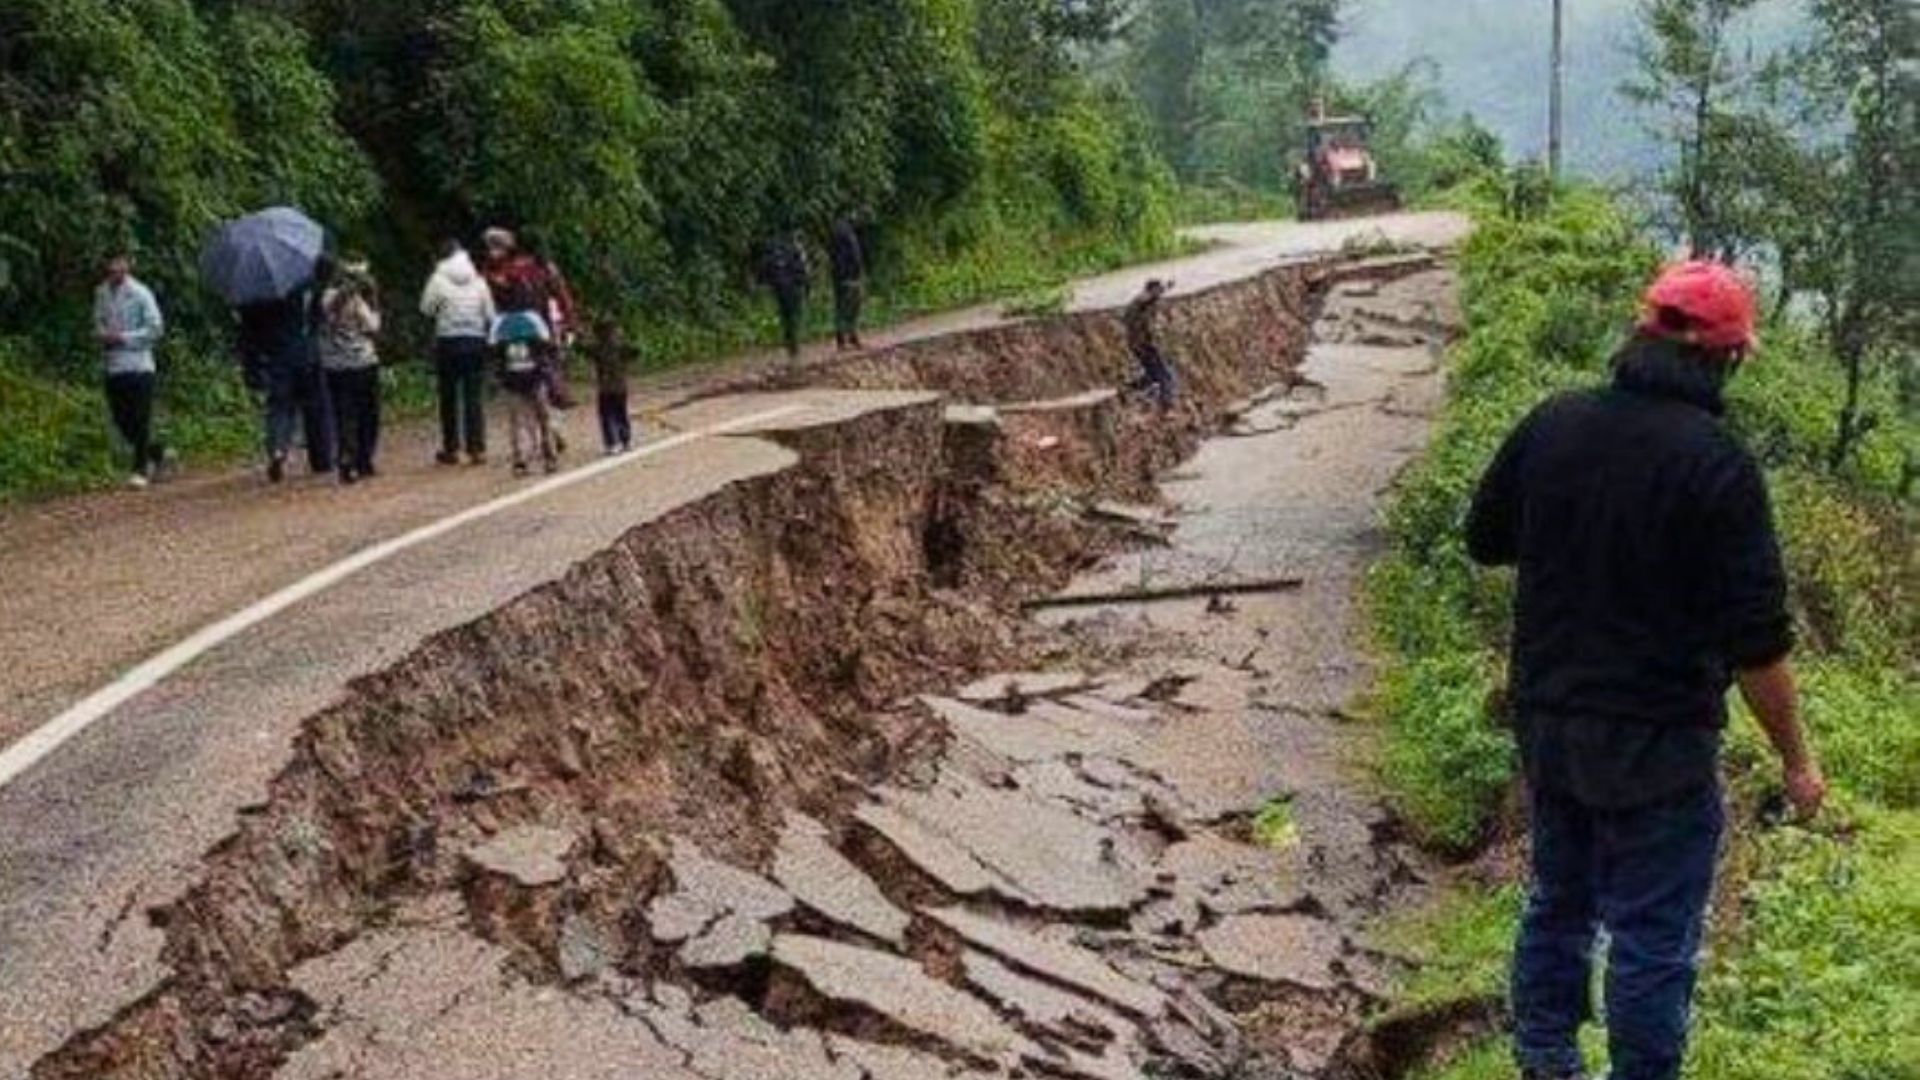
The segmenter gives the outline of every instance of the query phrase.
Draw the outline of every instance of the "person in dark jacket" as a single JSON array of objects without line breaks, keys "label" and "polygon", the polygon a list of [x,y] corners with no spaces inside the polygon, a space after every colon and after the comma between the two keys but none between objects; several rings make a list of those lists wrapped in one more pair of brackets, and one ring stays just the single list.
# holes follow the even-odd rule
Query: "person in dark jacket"
[{"label": "person in dark jacket", "polygon": [[314,324],[319,313],[318,289],[311,283],[284,298],[245,304],[238,308],[240,354],[247,383],[263,394],[267,477],[274,484],[283,480],[297,425],[304,429],[309,468],[317,475],[332,472],[335,435],[329,399],[313,341]]},{"label": "person in dark jacket", "polygon": [[633,432],[629,409],[628,370],[636,352],[627,342],[618,323],[610,317],[602,315],[595,319],[590,347],[596,378],[598,411],[605,452],[609,456],[631,451],[633,443]]},{"label": "person in dark jacket", "polygon": [[1155,320],[1160,302],[1172,287],[1172,282],[1155,279],[1147,282],[1143,290],[1129,305],[1123,314],[1128,348],[1141,369],[1141,375],[1128,386],[1134,392],[1151,391],[1162,411],[1171,408],[1176,396],[1177,380],[1171,365],[1160,347]]},{"label": "person in dark jacket", "polygon": [[770,241],[764,253],[760,273],[761,280],[773,293],[777,304],[784,345],[790,360],[800,356],[802,320],[811,271],[806,251],[796,231],[788,230]]},{"label": "person in dark jacket", "polygon": [[835,221],[830,233],[828,249],[834,291],[836,324],[836,347],[841,351],[863,348],[859,336],[859,322],[864,299],[865,256],[858,233],[850,219],[843,217]]},{"label": "person in dark jacket", "polygon": [[1826,785],[1798,721],[1785,578],[1762,473],[1722,423],[1723,389],[1754,344],[1755,300],[1748,284],[1724,265],[1695,262],[1668,269],[1648,292],[1642,326],[1617,356],[1611,386],[1557,397],[1536,409],[1505,442],[1481,483],[1466,530],[1470,554],[1483,565],[1518,565],[1510,696],[1530,800],[1533,885],[1515,953],[1512,987],[1517,1061],[1528,1080],[1566,1080],[1583,1076],[1577,1029],[1591,1017],[1589,994],[1597,929],[1606,928],[1610,945],[1605,992],[1613,1080],[1672,1080],[1680,1075],[1700,943],[1723,825],[1718,756],[1729,686],[1735,681],[1784,762],[1788,797],[1802,813],[1815,813]]}]

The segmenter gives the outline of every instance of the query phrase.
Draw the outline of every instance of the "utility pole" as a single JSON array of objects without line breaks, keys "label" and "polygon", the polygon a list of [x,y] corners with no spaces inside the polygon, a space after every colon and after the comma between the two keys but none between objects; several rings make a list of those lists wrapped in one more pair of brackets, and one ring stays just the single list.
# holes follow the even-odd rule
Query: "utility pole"
[{"label": "utility pole", "polygon": [[1564,0],[1553,0],[1550,105],[1548,152],[1549,176],[1556,182],[1561,178],[1563,137],[1564,29]]}]

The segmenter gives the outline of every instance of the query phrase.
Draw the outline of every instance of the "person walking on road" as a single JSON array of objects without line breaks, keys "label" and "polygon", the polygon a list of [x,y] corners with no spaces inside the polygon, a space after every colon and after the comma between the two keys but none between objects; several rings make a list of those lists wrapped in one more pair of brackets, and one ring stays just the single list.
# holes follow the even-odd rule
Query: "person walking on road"
[{"label": "person walking on road", "polygon": [[860,349],[859,326],[864,297],[865,255],[858,233],[850,219],[843,216],[835,222],[830,233],[828,249],[835,301],[836,347],[841,351]]},{"label": "person walking on road", "polygon": [[552,425],[552,408],[564,401],[565,390],[560,380],[561,344],[556,332],[555,312],[571,315],[571,296],[564,293],[551,265],[512,231],[499,227],[488,229],[482,238],[488,253],[482,270],[493,293],[498,315],[532,314],[547,330],[539,339],[526,342],[539,366],[543,421],[552,453],[563,454],[566,450],[565,438]]},{"label": "person walking on road", "polygon": [[761,280],[772,292],[776,301],[784,346],[789,359],[796,360],[800,357],[803,316],[811,271],[805,249],[796,231],[788,230],[771,240],[764,254],[760,274]]},{"label": "person walking on road", "polygon": [[628,370],[633,351],[626,342],[617,322],[603,315],[596,319],[591,347],[597,385],[597,402],[604,449],[609,456],[630,451],[634,442],[629,406]]},{"label": "person walking on road", "polygon": [[546,377],[540,353],[551,343],[551,331],[543,317],[529,309],[501,315],[494,326],[493,341],[499,353],[499,381],[507,396],[507,409],[513,473],[524,477],[529,471],[527,453],[530,448],[538,451],[545,472],[552,473],[558,470],[557,450],[552,436],[546,391]]},{"label": "person walking on road", "polygon": [[1150,390],[1162,411],[1172,408],[1177,392],[1177,380],[1171,365],[1160,347],[1155,321],[1160,302],[1172,287],[1172,282],[1154,279],[1148,281],[1143,290],[1126,308],[1123,317],[1128,348],[1141,369],[1141,375],[1129,384],[1129,390],[1136,393]]},{"label": "person walking on road", "polygon": [[484,399],[489,340],[496,314],[491,288],[481,277],[470,256],[457,241],[448,241],[443,249],[443,257],[426,284],[420,304],[421,313],[434,321],[436,374],[442,445],[436,460],[443,465],[457,465],[463,448],[471,464],[484,462],[487,448]]},{"label": "person walking on road", "polygon": [[380,370],[375,338],[382,327],[375,286],[365,261],[346,261],[322,294],[319,339],[319,358],[333,405],[338,432],[337,461],[341,483],[350,485],[376,475],[375,459],[380,427]]},{"label": "person walking on road", "polygon": [[154,349],[164,332],[164,319],[152,290],[132,276],[132,258],[123,252],[108,260],[104,281],[96,288],[93,306],[93,327],[104,358],[104,391],[114,425],[131,449],[132,467],[129,486],[143,490],[156,476],[165,452],[153,436],[152,419],[158,378]]},{"label": "person walking on road", "polygon": [[282,481],[297,429],[304,429],[309,467],[315,475],[332,472],[335,437],[331,407],[315,352],[313,333],[319,305],[311,282],[283,297],[246,303],[238,308],[242,361],[248,384],[264,394],[265,446],[268,460],[267,477],[274,484]]},{"label": "person walking on road", "polygon": [[1690,262],[1665,270],[1647,293],[1641,325],[1616,358],[1611,386],[1557,397],[1536,409],[1503,444],[1481,483],[1466,527],[1469,552],[1480,564],[1519,567],[1510,694],[1530,801],[1532,887],[1511,971],[1516,1058],[1528,1080],[1583,1078],[1577,1030],[1588,1019],[1595,934],[1604,927],[1610,946],[1604,991],[1613,1080],[1673,1080],[1680,1075],[1704,924],[1724,822],[1717,762],[1729,686],[1736,682],[1784,764],[1787,797],[1803,815],[1819,811],[1827,786],[1799,723],[1785,577],[1762,472],[1722,423],[1725,388],[1755,345],[1756,302],[1750,285],[1720,263]]}]

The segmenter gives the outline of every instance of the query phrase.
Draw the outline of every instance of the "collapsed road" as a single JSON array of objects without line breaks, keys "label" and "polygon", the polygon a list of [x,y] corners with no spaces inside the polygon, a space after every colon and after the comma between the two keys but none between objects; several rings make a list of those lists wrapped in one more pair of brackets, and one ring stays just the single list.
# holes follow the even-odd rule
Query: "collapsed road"
[{"label": "collapsed road", "polygon": [[[429,534],[242,626],[132,693],[0,791],[0,1077],[571,1077],[1322,1076],[1336,1071],[1397,963],[1366,946],[1367,921],[1418,889],[1423,869],[1357,775],[1367,733],[1340,718],[1368,681],[1353,592],[1373,548],[1378,496],[1420,445],[1439,391],[1438,348],[1456,320],[1450,273],[1429,255],[1276,261],[1231,248],[1171,302],[1165,335],[1183,370],[1186,400],[1165,418],[1114,394],[1128,367],[1117,322],[1096,303],[1056,319],[959,329],[836,363],[734,372],[667,413],[686,441]],[[1022,612],[1023,600],[1150,588],[1199,595]],[[1300,587],[1266,592],[1204,586],[1285,577]],[[1418,238],[1460,235],[1458,222],[1426,220]]]}]

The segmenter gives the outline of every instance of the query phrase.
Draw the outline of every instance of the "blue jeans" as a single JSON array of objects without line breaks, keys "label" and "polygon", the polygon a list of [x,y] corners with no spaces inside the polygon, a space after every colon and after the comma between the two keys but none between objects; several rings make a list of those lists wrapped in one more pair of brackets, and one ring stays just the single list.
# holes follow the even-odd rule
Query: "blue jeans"
[{"label": "blue jeans", "polygon": [[1553,1076],[1578,1073],[1582,1067],[1577,1038],[1579,1026],[1591,1018],[1590,989],[1597,931],[1604,926],[1610,943],[1605,992],[1612,1080],[1675,1080],[1680,1076],[1704,923],[1725,818],[1720,791],[1712,785],[1676,798],[1628,810],[1598,810],[1556,792],[1533,789],[1531,812],[1533,885],[1511,973],[1519,1066]]}]

